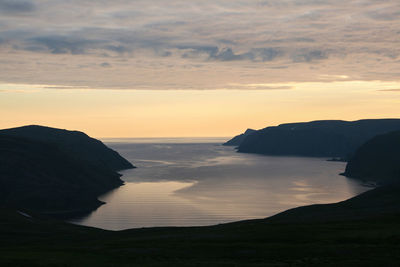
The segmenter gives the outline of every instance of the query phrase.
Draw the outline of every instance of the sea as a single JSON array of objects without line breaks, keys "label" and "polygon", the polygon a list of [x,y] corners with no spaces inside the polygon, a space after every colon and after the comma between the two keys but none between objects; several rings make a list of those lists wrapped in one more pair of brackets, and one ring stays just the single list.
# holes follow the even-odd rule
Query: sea
[{"label": "sea", "polygon": [[330,203],[345,200],[372,188],[361,182],[338,175],[344,171],[346,163],[329,161],[325,158],[319,158],[284,156],[271,156],[243,153],[237,153],[234,147],[221,146],[228,138],[125,138],[121,139],[102,139],[105,144],[115,150],[138,168],[121,171],[124,185],[99,197],[105,204],[86,216],[69,220],[76,224],[96,227],[111,230],[120,230],[132,228],[175,226],[202,226],[219,224],[242,220],[265,218],[291,208],[318,203]]}]

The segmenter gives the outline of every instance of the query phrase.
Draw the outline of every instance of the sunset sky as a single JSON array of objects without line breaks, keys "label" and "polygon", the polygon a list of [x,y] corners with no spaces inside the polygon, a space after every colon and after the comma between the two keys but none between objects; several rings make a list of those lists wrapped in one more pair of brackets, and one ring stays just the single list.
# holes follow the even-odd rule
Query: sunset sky
[{"label": "sunset sky", "polygon": [[325,119],[400,118],[400,2],[396,0],[383,1],[379,0],[212,0],[190,1],[178,0],[86,1],[62,0],[0,0],[0,129],[30,124],[37,124],[83,131],[94,137],[233,136],[251,127],[256,129],[281,123]]}]

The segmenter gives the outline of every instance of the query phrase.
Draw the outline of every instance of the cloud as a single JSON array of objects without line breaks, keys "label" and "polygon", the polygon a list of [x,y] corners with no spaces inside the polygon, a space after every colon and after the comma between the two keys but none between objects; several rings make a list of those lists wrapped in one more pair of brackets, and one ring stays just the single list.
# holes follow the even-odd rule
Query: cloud
[{"label": "cloud", "polygon": [[388,92],[399,92],[400,94],[400,89],[382,89],[377,91]]},{"label": "cloud", "polygon": [[106,68],[111,67],[111,64],[107,62],[104,62],[100,64],[101,67],[105,67]]},{"label": "cloud", "polygon": [[394,21],[399,19],[400,15],[400,9],[399,11],[398,7],[395,6],[393,7],[379,8],[372,11],[366,13],[366,15],[375,20],[386,21]]},{"label": "cloud", "polygon": [[180,46],[177,48],[187,51],[181,55],[184,58],[194,58],[199,57],[202,55],[206,55],[205,59],[209,60],[222,61],[245,61],[262,62],[271,61],[275,59],[280,56],[284,56],[285,52],[278,48],[255,48],[250,50],[246,52],[240,53],[234,52],[232,47],[224,47],[220,48],[217,46]]},{"label": "cloud", "polygon": [[35,51],[34,49],[40,50],[40,45],[46,48],[53,54],[85,54],[89,48],[96,48],[96,45],[102,41],[82,39],[72,37],[64,36],[41,36],[37,37],[27,40],[37,46],[30,46],[35,48],[32,50]]},{"label": "cloud", "polygon": [[[307,81],[318,81],[323,73],[342,73],[355,79],[368,80],[395,80],[400,52],[400,7],[397,0],[380,1],[376,0],[209,0],[198,1],[162,0],[147,1],[143,0],[129,1],[124,0],[106,1],[77,0],[59,1],[0,0],[0,69],[0,79],[9,82],[29,82],[97,86],[112,86],[111,82],[120,87],[165,87],[170,84],[186,88],[196,74],[198,78],[190,87],[209,88],[223,87],[232,82],[247,84],[268,82]],[[97,67],[105,60],[115,70],[112,77],[99,72],[108,70]],[[5,62],[18,62],[18,69]],[[64,67],[53,67],[61,61]],[[40,61],[34,69],[31,63]],[[128,74],[133,72],[142,74],[133,76]],[[51,72],[52,78],[46,77]]]},{"label": "cloud", "polygon": [[316,50],[302,51],[302,50],[294,52],[292,55],[293,62],[308,62],[308,63],[313,61],[326,59],[328,58],[327,51],[322,50],[318,49],[314,49]]},{"label": "cloud", "polygon": [[277,86],[266,84],[238,84],[232,83],[234,84],[230,84],[225,88],[230,89],[236,89],[255,90],[287,90],[294,89],[294,87],[285,85]]},{"label": "cloud", "polygon": [[219,48],[216,46],[212,46],[192,45],[178,45],[176,48],[185,52],[182,55],[183,58],[192,58],[201,57],[199,56],[207,55],[207,57],[212,58],[219,53]]},{"label": "cloud", "polygon": [[263,62],[270,61],[271,61],[279,57],[284,55],[285,53],[282,49],[278,48],[257,48],[252,50],[253,56],[253,60],[257,61],[258,59]]},{"label": "cloud", "polygon": [[115,52],[119,54],[123,54],[132,52],[132,49],[127,47],[123,45],[107,45],[103,47],[107,50],[109,50]]},{"label": "cloud", "polygon": [[46,89],[57,89],[61,90],[62,89],[66,90],[73,89],[88,89],[87,87],[75,86],[64,86],[56,85],[54,86],[44,86],[41,88]]},{"label": "cloud", "polygon": [[0,13],[7,14],[19,14],[31,12],[36,10],[36,7],[34,3],[29,1],[21,0],[0,0]]},{"label": "cloud", "polygon": [[235,54],[232,50],[232,48],[224,48],[218,51],[218,52],[210,54],[210,58],[215,60],[226,61],[230,61],[246,59],[250,59],[252,58],[252,54],[251,53],[239,54]]}]

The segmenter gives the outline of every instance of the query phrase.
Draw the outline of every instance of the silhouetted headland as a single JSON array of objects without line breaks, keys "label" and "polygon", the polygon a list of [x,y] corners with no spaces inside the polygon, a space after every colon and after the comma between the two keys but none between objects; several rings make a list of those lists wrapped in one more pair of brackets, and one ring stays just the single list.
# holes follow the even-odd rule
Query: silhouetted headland
[{"label": "silhouetted headland", "polygon": [[256,132],[257,131],[252,129],[248,129],[243,133],[241,134],[236,136],[230,140],[224,143],[223,145],[226,146],[238,146],[242,143],[245,138],[245,137],[254,132]]},{"label": "silhouetted headland", "polygon": [[[96,205],[97,194],[106,188],[118,186],[121,182],[117,173],[109,168],[72,157],[55,143],[50,143],[18,136],[11,136],[0,132],[0,187],[1,203],[15,204],[4,207],[0,206],[0,265],[11,266],[161,266],[304,266],[397,266],[399,262],[400,236],[400,198],[399,171],[400,131],[373,137],[359,148],[348,164],[346,173],[360,179],[383,179],[391,182],[339,203],[304,206],[288,210],[266,219],[250,220],[205,227],[167,227],[134,229],[121,231],[110,231],[69,224],[38,215],[34,211],[63,211],[83,206],[91,208]],[[29,207],[32,212],[27,213],[18,207]]]},{"label": "silhouetted headland", "polygon": [[359,148],[357,150],[353,157],[349,160],[344,173],[345,176],[364,180],[370,182],[375,182],[379,184],[398,183],[400,182],[400,131],[397,131],[377,136],[368,141]]},{"label": "silhouetted headland", "polygon": [[251,153],[255,153],[271,155],[284,155],[339,158],[343,160],[350,158],[357,148],[369,139],[377,135],[393,131],[400,130],[400,119],[372,119],[370,120],[349,121],[331,120],[327,120],[297,123],[282,124],[278,126],[268,127],[254,132],[245,136],[238,148],[238,152]]},{"label": "silhouetted headland", "polygon": [[128,161],[122,157],[115,151],[107,147],[99,140],[90,137],[84,133],[79,131],[72,131],[35,125],[29,125],[31,126],[26,126],[15,128],[0,130],[0,135],[5,135],[25,138],[31,140],[44,142],[53,144],[65,153],[74,158],[96,165],[108,168],[108,169],[116,171],[125,169],[134,168],[134,166]]},{"label": "silhouetted headland", "polygon": [[373,137],[356,150],[354,155],[348,162],[346,166],[345,176],[363,180],[367,182],[375,182],[379,187],[354,197],[348,200],[332,204],[306,206],[289,210],[272,217],[268,220],[275,222],[319,222],[349,220],[358,220],[390,215],[392,216],[400,214],[400,131],[396,131]]},{"label": "silhouetted headland", "polygon": [[396,131],[373,137],[358,148],[354,155],[348,162],[346,166],[345,176],[363,180],[367,182],[375,182],[379,187],[361,194],[348,200],[337,203],[321,205],[314,205],[291,209],[267,219],[274,222],[319,222],[349,220],[358,220],[389,215],[400,215],[400,131]]},{"label": "silhouetted headland", "polygon": [[97,199],[99,195],[124,184],[116,170],[131,168],[135,167],[115,151],[107,147],[100,141],[89,137],[82,132],[70,131],[39,126],[26,126],[18,128],[0,130],[0,205],[33,211],[39,213],[62,216],[70,216],[91,211],[95,209],[103,203]]}]

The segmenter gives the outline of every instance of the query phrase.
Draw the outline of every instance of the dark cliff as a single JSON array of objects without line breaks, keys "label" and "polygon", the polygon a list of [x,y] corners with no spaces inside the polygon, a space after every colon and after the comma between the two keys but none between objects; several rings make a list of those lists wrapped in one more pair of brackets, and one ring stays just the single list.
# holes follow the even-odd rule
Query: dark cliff
[{"label": "dark cliff", "polygon": [[[29,210],[41,213],[67,216],[90,211],[103,204],[96,198],[101,194],[119,186],[123,183],[115,169],[121,169],[132,165],[112,150],[106,147],[99,141],[88,137],[82,133],[37,126],[32,126],[0,131],[0,205]],[[27,129],[33,129],[33,132],[41,136],[33,134],[33,138],[27,137]],[[107,164],[107,158],[111,158],[113,163]],[[118,163],[119,158],[123,159]],[[63,142],[63,138],[68,141]]]},{"label": "dark cliff", "polygon": [[34,125],[26,126],[15,128],[0,130],[0,135],[5,135],[26,138],[31,140],[40,141],[53,144],[71,157],[88,162],[95,165],[103,166],[116,171],[135,167],[132,164],[122,157],[115,151],[107,147],[100,141],[90,137],[83,132],[52,128]]},{"label": "dark cliff", "polygon": [[245,137],[238,148],[238,152],[267,154],[272,155],[285,155],[327,157],[337,157],[348,158],[354,153],[357,148],[369,139],[377,135],[400,129],[400,119],[374,119],[375,120],[344,121],[332,120],[307,122],[303,123],[294,123],[284,124],[274,127],[268,127],[257,131]]},{"label": "dark cliff", "polygon": [[248,129],[243,133],[241,134],[236,136],[230,140],[224,143],[223,145],[226,146],[239,146],[245,138],[247,136],[253,133],[254,132],[256,132],[257,131],[252,129]]},{"label": "dark cliff", "polygon": [[349,177],[361,179],[367,181],[374,181],[378,183],[391,183],[400,181],[400,131],[397,131],[377,136],[368,141],[360,147],[349,161],[346,167],[344,175]]}]

